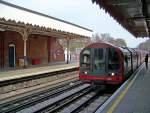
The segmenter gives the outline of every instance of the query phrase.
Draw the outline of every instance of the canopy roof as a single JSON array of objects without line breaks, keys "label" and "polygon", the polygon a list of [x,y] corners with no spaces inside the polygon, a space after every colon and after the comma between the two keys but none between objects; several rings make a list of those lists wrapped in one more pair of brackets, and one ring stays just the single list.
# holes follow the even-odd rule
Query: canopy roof
[{"label": "canopy roof", "polygon": [[115,19],[125,28],[136,37],[150,37],[150,0],[92,0],[93,4],[95,1],[98,5],[99,3],[100,8],[102,8],[107,12]]},{"label": "canopy roof", "polygon": [[26,25],[38,26],[41,27],[53,29],[62,32],[71,33],[79,35],[88,37],[92,37],[92,30],[89,29],[72,23],[56,18],[51,16],[47,15],[34,11],[18,6],[9,3],[4,1],[0,0],[0,17],[1,19],[5,19],[7,21],[11,20],[12,21],[16,22],[17,24],[24,23]]}]

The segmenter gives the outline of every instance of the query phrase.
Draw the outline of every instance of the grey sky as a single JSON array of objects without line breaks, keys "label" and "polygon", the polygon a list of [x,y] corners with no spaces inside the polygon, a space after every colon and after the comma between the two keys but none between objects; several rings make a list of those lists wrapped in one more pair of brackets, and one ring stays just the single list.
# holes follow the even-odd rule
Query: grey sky
[{"label": "grey sky", "polygon": [[91,29],[95,32],[93,33],[109,33],[112,37],[117,38],[122,38],[126,41],[128,46],[131,47],[135,47],[141,42],[146,40],[146,38],[139,38],[137,39],[133,36],[126,30],[119,25],[115,20],[106,13],[105,12],[104,10],[100,9],[98,5],[94,4],[92,4],[91,0],[21,0],[4,0],[6,1],[23,7],[40,12],[48,15],[53,16],[57,18],[62,19],[87,28]]}]

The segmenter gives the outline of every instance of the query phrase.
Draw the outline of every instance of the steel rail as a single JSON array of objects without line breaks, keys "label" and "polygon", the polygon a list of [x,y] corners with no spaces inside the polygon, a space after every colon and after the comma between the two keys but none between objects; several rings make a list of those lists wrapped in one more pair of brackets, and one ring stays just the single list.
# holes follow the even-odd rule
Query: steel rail
[{"label": "steel rail", "polygon": [[82,82],[78,81],[79,82],[75,83],[72,85],[70,86],[69,84],[72,82],[65,84],[63,84],[59,86],[51,88],[47,90],[42,91],[35,94],[29,95],[22,98],[20,98],[16,100],[14,100],[10,102],[8,102],[4,104],[4,103],[0,105],[0,112],[6,113],[15,112],[28,107],[33,105],[39,102],[41,102],[50,98],[54,97],[71,89],[80,86],[78,85],[82,85]]},{"label": "steel rail", "polygon": [[78,67],[69,69],[65,70],[67,69],[52,72],[45,73],[36,75],[31,75],[30,77],[26,76],[28,77],[16,78],[8,80],[0,81],[0,87],[1,87],[14,84],[23,82],[36,79],[44,78],[50,76],[54,76],[60,74],[71,72],[76,71],[79,69],[77,68]]},{"label": "steel rail", "polygon": [[50,105],[46,107],[35,112],[36,113],[48,113],[46,112],[51,113],[53,113],[58,111],[65,106],[82,97],[87,94],[91,91],[91,88],[90,87],[86,87],[86,88],[79,91],[80,92],[73,93],[73,94],[59,100],[54,103],[53,103]]}]

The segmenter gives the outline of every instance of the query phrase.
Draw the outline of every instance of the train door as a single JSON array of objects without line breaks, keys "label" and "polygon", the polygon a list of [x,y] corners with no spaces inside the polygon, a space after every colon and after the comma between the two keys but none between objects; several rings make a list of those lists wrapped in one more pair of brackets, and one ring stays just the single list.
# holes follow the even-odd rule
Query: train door
[{"label": "train door", "polygon": [[106,57],[105,59],[106,53],[106,49],[104,48],[95,48],[93,52],[94,52],[93,65],[94,63],[93,68],[93,74],[96,75],[105,75],[106,71],[105,68],[106,70],[106,59],[105,61]]},{"label": "train door", "polygon": [[113,76],[114,75],[118,75],[120,67],[120,58],[118,52],[117,53],[116,49],[113,48],[109,48],[108,53],[108,74]]},{"label": "train door", "polygon": [[15,55],[15,45],[14,44],[10,44],[9,47],[8,52],[9,66],[10,67],[15,67],[15,61],[16,63],[15,58],[16,60]]}]

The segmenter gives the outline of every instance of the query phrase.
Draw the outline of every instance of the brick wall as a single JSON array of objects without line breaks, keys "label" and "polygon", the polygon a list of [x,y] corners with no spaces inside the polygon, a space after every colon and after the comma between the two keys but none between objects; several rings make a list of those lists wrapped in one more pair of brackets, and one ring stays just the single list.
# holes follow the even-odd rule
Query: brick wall
[{"label": "brick wall", "polygon": [[[34,63],[47,64],[49,63],[47,62],[64,61],[64,52],[62,46],[57,42],[56,38],[52,37],[36,35],[30,35],[27,41],[27,53],[28,65],[32,65],[33,63],[33,60],[39,60],[39,62],[34,62]],[[23,59],[24,57],[24,43],[22,38],[20,34],[16,32],[10,31],[6,31],[4,32],[0,32],[0,45],[1,43],[2,37],[4,41],[2,42],[4,43],[3,50],[4,48],[3,55],[3,60],[0,52],[0,59],[4,61],[2,61],[0,61],[0,69],[2,66],[2,62],[3,62],[4,66],[4,68],[7,67],[9,67],[9,58],[8,53],[9,45],[11,44],[15,45],[15,51],[16,59],[15,57],[16,62],[16,66],[19,66],[19,59]],[[0,51],[2,51],[2,44],[0,47]]]},{"label": "brick wall", "polygon": [[3,61],[4,57],[4,41],[3,32],[0,32],[0,68],[3,68],[4,66],[4,59]]},{"label": "brick wall", "polygon": [[9,65],[8,51],[9,47],[10,44],[14,44],[15,46],[15,50],[16,60],[15,58],[16,62],[16,66],[18,66],[18,62],[19,58],[23,58],[23,42],[22,38],[20,34],[16,32],[7,31],[3,33],[4,43],[4,67],[8,67]]},{"label": "brick wall", "polygon": [[27,55],[30,66],[32,64],[46,64],[48,63],[48,59],[47,44],[47,37],[43,37],[38,35],[32,35],[30,36],[29,37],[29,38],[27,42]]},{"label": "brick wall", "polygon": [[33,35],[29,36],[29,38],[27,42],[27,51],[28,49],[27,55],[29,60],[29,64],[32,64],[34,59],[36,59],[40,60],[40,64],[47,64],[48,62],[63,61],[64,61],[64,54],[61,44],[60,46],[58,42],[57,44],[56,38],[45,36],[36,35]]}]

